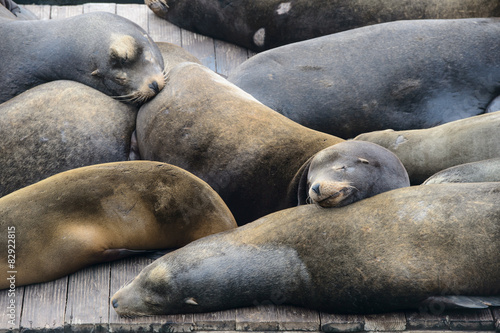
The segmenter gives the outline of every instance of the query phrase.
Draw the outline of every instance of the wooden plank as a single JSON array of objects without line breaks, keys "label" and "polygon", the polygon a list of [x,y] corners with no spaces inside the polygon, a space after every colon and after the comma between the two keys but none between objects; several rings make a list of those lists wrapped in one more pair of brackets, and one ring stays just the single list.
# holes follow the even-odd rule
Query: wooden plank
[{"label": "wooden plank", "polygon": [[500,332],[500,307],[493,307],[495,308],[491,308],[492,313],[495,321],[495,325],[496,331]]},{"label": "wooden plank", "polygon": [[376,314],[370,315],[365,315],[365,324],[364,331],[404,331],[406,328],[406,317],[404,312],[395,312],[393,313]]},{"label": "wooden plank", "polygon": [[314,310],[299,307],[289,306],[277,306],[277,314],[279,326],[279,331],[316,331],[320,330],[320,319],[319,312]]},{"label": "wooden plank", "polygon": [[236,331],[275,331],[279,330],[279,325],[276,305],[270,304],[260,305],[253,307],[244,308],[240,308],[236,310]]},{"label": "wooden plank", "polygon": [[236,310],[228,310],[226,311],[221,311],[206,313],[198,313],[193,315],[194,326],[194,330],[199,331],[221,331],[236,330]]},{"label": "wooden plank", "polygon": [[150,36],[154,41],[159,42],[166,42],[174,44],[182,47],[181,36],[181,29],[169,22],[157,16],[150,10],[148,10],[148,32]]},{"label": "wooden plank", "polygon": [[[115,311],[111,307],[109,314],[109,330],[115,332],[134,332],[141,331],[182,332],[191,332],[194,325],[192,314],[183,315],[157,316],[130,318],[125,318],[119,317]],[[139,256],[118,261],[111,263],[110,297],[123,286],[137,276],[143,268],[154,260]]]},{"label": "wooden plank", "polygon": [[226,77],[227,77],[232,70],[238,66],[248,58],[248,54],[247,50],[238,46],[222,41],[218,40],[214,40],[215,46],[216,72]]},{"label": "wooden plank", "polygon": [[20,326],[25,329],[36,330],[42,330],[63,331],[64,327],[64,315],[66,303],[68,281],[68,277],[64,277],[57,280],[45,283],[25,286],[25,291]]},{"label": "wooden plank", "polygon": [[213,38],[194,33],[183,29],[181,29],[181,35],[182,47],[200,60],[202,64],[214,71],[216,70],[215,61],[215,47]]},{"label": "wooden plank", "polygon": [[115,14],[116,12],[116,4],[114,3],[87,3],[83,5],[83,12],[86,13],[101,11]]},{"label": "wooden plank", "polygon": [[23,5],[20,7],[23,7],[38,16],[39,19],[44,20],[50,19],[50,15],[51,7],[50,5]]},{"label": "wooden plank", "polygon": [[354,315],[332,314],[320,312],[321,330],[324,332],[359,332],[364,330],[365,324],[365,317],[361,315]]},{"label": "wooden plank", "polygon": [[137,4],[117,4],[116,9],[116,14],[117,14],[130,20],[142,27],[147,33],[148,30],[148,13],[149,9],[146,5],[142,4],[143,5]]},{"label": "wooden plank", "polygon": [[109,307],[109,291],[110,263],[105,263],[98,265],[92,266],[79,271],[69,276],[68,293],[65,317],[65,323],[70,325],[66,327],[66,332],[70,331],[77,332],[99,332],[107,330]]},{"label": "wooden plank", "polygon": [[465,310],[455,310],[446,312],[446,316],[449,320],[450,329],[455,330],[495,330],[495,322],[492,315],[490,310],[486,309],[474,310],[467,309]]},{"label": "wooden plank", "polygon": [[406,312],[407,322],[407,329],[412,330],[444,330],[449,329],[449,321],[446,315],[442,311],[439,313],[432,313],[428,311],[412,312]]},{"label": "wooden plank", "polygon": [[63,19],[69,17],[78,15],[83,14],[83,5],[79,5],[75,6],[51,6],[51,19]]},{"label": "wooden plank", "polygon": [[0,332],[5,332],[17,329],[19,329],[20,325],[20,321],[24,294],[24,287],[16,287],[11,290],[11,289],[0,290]]}]

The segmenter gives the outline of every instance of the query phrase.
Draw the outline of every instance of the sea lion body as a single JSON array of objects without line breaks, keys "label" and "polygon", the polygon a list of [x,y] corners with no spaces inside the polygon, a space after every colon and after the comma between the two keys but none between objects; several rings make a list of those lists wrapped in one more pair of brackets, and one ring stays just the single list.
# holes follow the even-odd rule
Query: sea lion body
[{"label": "sea lion body", "polygon": [[30,21],[0,19],[0,61],[2,65],[0,69],[0,103],[5,101],[36,85],[56,80],[73,80],[90,86],[108,95],[128,101],[141,103],[157,94],[164,86],[163,60],[157,47],[144,30],[131,21],[114,14],[99,12],[84,14],[60,20],[34,20]]},{"label": "sea lion body", "polygon": [[202,312],[250,306],[264,302],[296,305],[333,313],[363,313],[386,312],[415,308],[430,297],[452,295],[485,296],[500,295],[500,205],[500,183],[482,183],[478,184],[445,184],[403,188],[383,193],[338,209],[319,209],[313,205],[305,205],[288,209],[271,214],[237,229],[204,238],[166,255],[145,268],[131,283],[115,293],[111,302],[118,314],[126,316]]},{"label": "sea lion body", "polygon": [[399,131],[388,130],[365,133],[358,136],[354,140],[369,141],[385,147],[394,153],[401,161],[408,172],[412,184],[420,184],[434,174],[447,168],[466,163],[500,157],[500,140],[498,134],[500,130],[500,112],[494,112],[459,120],[438,126],[426,129]]},{"label": "sea lion body", "polygon": [[130,148],[130,136],[135,127],[137,108],[117,101],[102,93],[83,84],[71,81],[54,81],[33,88],[0,105],[0,197],[60,172],[87,165],[127,160]]},{"label": "sea lion body", "polygon": [[378,145],[372,143],[359,141],[346,141],[324,149],[313,156],[301,169],[298,174],[302,173],[297,192],[299,204],[314,203],[324,208],[341,207],[377,194],[398,188],[410,186],[408,175],[404,167],[397,157],[390,151]]},{"label": "sea lion body", "polygon": [[[206,184],[188,172],[167,164],[145,161],[135,161],[104,164],[75,169],[59,174],[0,198],[0,227],[7,232],[7,228],[15,228],[16,240],[16,286],[53,280],[71,273],[88,265],[120,258],[124,250],[148,250],[178,247],[203,236],[236,227],[232,215],[218,195]],[[7,274],[7,251],[3,252],[0,265],[3,275]],[[0,289],[8,288],[8,282],[4,277],[0,283]],[[7,237],[3,237],[0,244],[7,249]]]},{"label": "sea lion body", "polygon": [[427,128],[452,121],[484,113],[487,106],[500,92],[500,33],[500,19],[431,20],[400,21],[370,26],[288,45],[261,53],[245,61],[229,75],[228,80],[249,93],[264,104],[304,126],[347,139],[362,133],[390,128],[396,130]]},{"label": "sea lion body", "polygon": [[500,157],[491,159],[463,164],[448,168],[433,175],[422,184],[426,185],[431,184],[449,183],[492,182],[500,182]]},{"label": "sea lion body", "polygon": [[141,107],[137,119],[136,133],[141,158],[160,161],[176,165],[193,173],[211,185],[221,196],[235,216],[238,224],[244,224],[269,213],[288,206],[286,197],[289,185],[297,171],[307,159],[321,149],[343,141],[336,137],[308,129],[292,121],[268,108],[254,98],[204,66],[190,62],[183,62],[178,64],[169,71],[166,86],[155,98]]},{"label": "sea lion body", "polygon": [[420,19],[444,19],[474,17],[492,17],[500,15],[500,4],[495,0],[473,0],[451,1],[434,0],[406,1],[384,0],[380,1],[360,0],[340,0],[326,1],[294,0],[286,1],[278,0],[244,1],[196,0],[145,0],[145,2],[154,13],[182,28],[223,40],[257,51],[261,51],[283,45],[372,24],[397,20]]}]

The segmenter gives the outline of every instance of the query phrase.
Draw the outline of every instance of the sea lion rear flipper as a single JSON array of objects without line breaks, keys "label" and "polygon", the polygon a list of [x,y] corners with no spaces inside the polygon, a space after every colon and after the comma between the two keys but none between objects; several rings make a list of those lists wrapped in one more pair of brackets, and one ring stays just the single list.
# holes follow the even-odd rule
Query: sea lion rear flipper
[{"label": "sea lion rear flipper", "polygon": [[487,308],[491,306],[500,306],[500,296],[433,296],[426,299],[423,303],[424,306],[433,306],[437,304],[447,309],[472,308],[478,309],[482,309]]}]

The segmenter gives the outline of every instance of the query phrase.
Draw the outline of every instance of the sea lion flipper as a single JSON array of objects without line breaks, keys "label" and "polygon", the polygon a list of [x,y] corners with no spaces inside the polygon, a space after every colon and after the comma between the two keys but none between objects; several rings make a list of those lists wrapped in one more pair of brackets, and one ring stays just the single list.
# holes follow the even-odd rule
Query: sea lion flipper
[{"label": "sea lion flipper", "polygon": [[434,296],[427,298],[423,303],[427,306],[432,306],[437,304],[441,307],[448,309],[466,308],[473,309],[483,309],[487,308],[491,306],[500,306],[500,296],[466,296],[458,295],[460,296],[451,295],[449,296]]}]

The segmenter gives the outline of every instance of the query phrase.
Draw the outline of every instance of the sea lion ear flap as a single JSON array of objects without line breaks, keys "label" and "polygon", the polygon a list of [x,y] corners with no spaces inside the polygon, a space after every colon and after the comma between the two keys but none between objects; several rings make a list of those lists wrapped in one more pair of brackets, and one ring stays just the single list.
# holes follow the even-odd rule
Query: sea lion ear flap
[{"label": "sea lion ear flap", "polygon": [[111,39],[112,41],[109,52],[110,58],[111,60],[116,62],[123,63],[129,60],[135,59],[138,53],[138,47],[136,41],[132,36],[126,35],[113,35]]},{"label": "sea lion ear flap", "polygon": [[358,156],[358,161],[364,164],[369,164],[371,163],[367,160],[363,158],[359,157]]},{"label": "sea lion ear flap", "polygon": [[312,160],[315,156],[312,156],[302,165],[296,173],[294,177],[288,187],[288,191],[287,195],[288,203],[290,207],[297,206],[307,204],[308,192],[308,188],[307,181],[309,169]]}]

